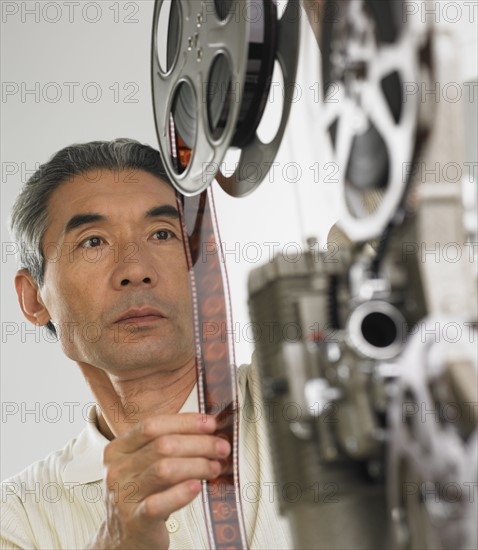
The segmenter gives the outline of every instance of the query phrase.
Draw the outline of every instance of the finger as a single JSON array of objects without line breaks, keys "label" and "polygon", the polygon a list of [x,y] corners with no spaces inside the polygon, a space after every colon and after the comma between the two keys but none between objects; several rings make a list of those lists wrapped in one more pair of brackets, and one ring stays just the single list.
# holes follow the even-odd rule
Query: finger
[{"label": "finger", "polygon": [[201,489],[201,482],[198,480],[189,479],[161,493],[155,493],[145,498],[136,509],[135,514],[140,521],[149,525],[153,522],[160,520],[165,520],[169,515],[190,503],[199,493]]},{"label": "finger", "polygon": [[219,459],[227,457],[230,453],[231,449],[229,442],[220,437],[205,434],[199,435],[189,435],[167,434],[158,437],[143,447],[140,452],[142,461],[143,459],[148,465],[162,457],[200,457],[212,459]]},{"label": "finger", "polygon": [[190,435],[166,434],[157,438],[146,445],[141,449],[135,453],[129,453],[126,464],[124,461],[124,455],[122,455],[122,462],[126,471],[133,472],[144,472],[152,464],[161,459],[168,458],[194,458],[194,457],[220,460],[226,458],[231,453],[231,447],[229,443],[222,438],[211,435],[204,434],[200,435]]},{"label": "finger", "polygon": [[147,496],[160,491],[163,492],[174,486],[190,479],[194,479],[207,480],[214,479],[220,475],[222,468],[221,462],[214,460],[210,460],[203,458],[170,458],[160,460],[149,466],[140,477],[135,480],[140,488],[138,499],[142,500]]},{"label": "finger", "polygon": [[182,413],[173,415],[160,415],[145,419],[137,424],[129,431],[111,442],[105,449],[105,460],[111,455],[118,453],[129,453],[134,452],[158,437],[165,434],[190,434],[213,433],[216,428],[216,421],[213,416],[196,413]]}]

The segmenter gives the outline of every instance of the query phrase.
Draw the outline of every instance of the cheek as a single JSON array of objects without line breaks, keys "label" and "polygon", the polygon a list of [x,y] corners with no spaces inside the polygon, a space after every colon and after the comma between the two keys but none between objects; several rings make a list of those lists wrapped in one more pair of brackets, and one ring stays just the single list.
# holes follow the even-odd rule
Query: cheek
[{"label": "cheek", "polygon": [[180,297],[182,296],[186,299],[190,300],[190,278],[185,256],[183,250],[181,250],[181,254],[175,259],[174,263],[170,264],[170,269],[167,274],[168,280],[171,283],[170,288],[173,295]]},{"label": "cheek", "polygon": [[174,288],[171,289],[171,293],[173,306],[177,313],[177,317],[181,325],[186,328],[193,327],[193,308],[190,288],[189,277],[183,277],[180,281],[176,279],[177,282]]},{"label": "cheek", "polygon": [[47,308],[54,321],[59,322],[76,320],[76,318],[81,317],[82,305],[91,289],[85,282],[83,285],[78,275],[79,274],[69,270],[60,270],[52,268],[45,279],[44,293],[42,293]]},{"label": "cheek", "polygon": [[192,303],[190,285],[189,278],[190,277],[186,276],[179,279],[173,290],[177,302],[180,306],[183,313],[189,317],[192,315]]}]

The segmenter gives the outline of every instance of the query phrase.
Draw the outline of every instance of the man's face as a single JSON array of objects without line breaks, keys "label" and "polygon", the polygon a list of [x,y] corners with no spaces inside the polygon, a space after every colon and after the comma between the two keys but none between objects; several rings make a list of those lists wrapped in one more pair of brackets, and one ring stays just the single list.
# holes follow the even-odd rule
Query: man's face
[{"label": "man's face", "polygon": [[[48,208],[50,223],[42,243],[46,260],[45,281],[40,295],[52,319],[59,327],[59,337],[66,356],[117,374],[133,369],[135,374],[159,368],[166,370],[179,368],[194,358],[190,293],[187,269],[174,190],[164,182],[142,170],[115,172],[102,170],[74,177],[57,188],[50,200]],[[147,309],[153,309],[152,315],[143,316]],[[119,321],[126,313],[127,319]]]}]

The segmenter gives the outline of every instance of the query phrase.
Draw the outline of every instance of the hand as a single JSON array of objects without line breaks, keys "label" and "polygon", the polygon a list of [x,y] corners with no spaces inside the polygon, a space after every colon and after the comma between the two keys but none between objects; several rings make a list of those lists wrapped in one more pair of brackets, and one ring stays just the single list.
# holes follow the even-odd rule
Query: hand
[{"label": "hand", "polygon": [[201,490],[200,480],[213,479],[221,473],[221,460],[230,454],[230,444],[222,438],[212,435],[217,427],[215,417],[194,413],[183,413],[172,415],[161,415],[149,418],[136,424],[134,428],[119,436],[106,446],[104,453],[107,515],[89,549],[167,549],[169,545],[169,535],[164,522],[170,514],[191,502]]}]

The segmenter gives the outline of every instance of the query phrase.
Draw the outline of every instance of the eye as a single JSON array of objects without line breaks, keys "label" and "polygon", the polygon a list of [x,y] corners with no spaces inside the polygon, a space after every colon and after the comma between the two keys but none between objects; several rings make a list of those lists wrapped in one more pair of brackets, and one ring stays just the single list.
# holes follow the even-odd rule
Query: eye
[{"label": "eye", "polygon": [[171,231],[162,229],[155,232],[154,235],[156,238],[156,240],[167,240],[173,237],[174,237],[174,235]]},{"label": "eye", "polygon": [[85,248],[94,248],[100,246],[103,242],[103,240],[99,237],[94,236],[86,239],[82,241],[79,245],[80,247]]}]

